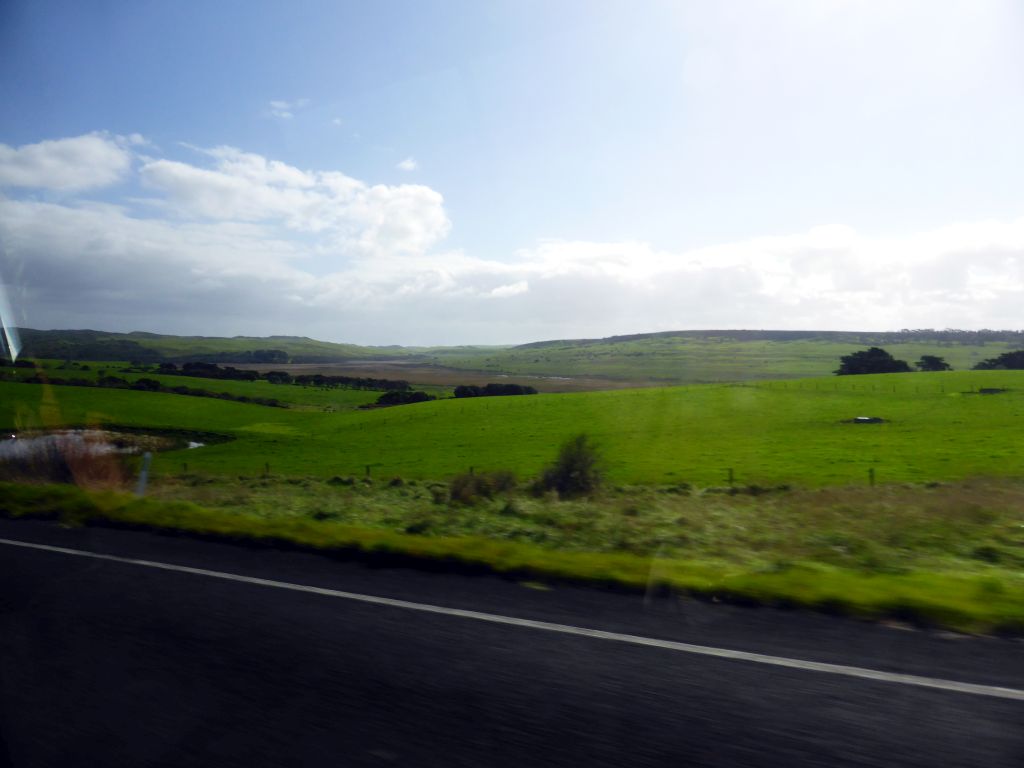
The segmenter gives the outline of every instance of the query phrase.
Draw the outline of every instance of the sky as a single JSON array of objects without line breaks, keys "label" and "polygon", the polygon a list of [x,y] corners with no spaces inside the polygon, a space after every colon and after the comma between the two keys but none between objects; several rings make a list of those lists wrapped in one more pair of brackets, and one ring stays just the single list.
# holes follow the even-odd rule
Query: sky
[{"label": "sky", "polygon": [[315,2],[74,2],[6,0],[0,5],[0,278],[17,326],[211,335],[293,335],[364,344],[498,344],[684,329],[729,328],[856,330],[1024,328],[1024,4],[1010,0],[842,0],[686,2],[582,0]]}]

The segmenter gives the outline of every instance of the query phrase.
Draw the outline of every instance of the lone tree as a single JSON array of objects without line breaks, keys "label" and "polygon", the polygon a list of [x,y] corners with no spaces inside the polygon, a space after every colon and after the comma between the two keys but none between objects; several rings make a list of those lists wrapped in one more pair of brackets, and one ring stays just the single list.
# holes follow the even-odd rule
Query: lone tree
[{"label": "lone tree", "polygon": [[920,371],[931,372],[945,371],[952,370],[952,366],[947,363],[943,357],[931,355],[922,355],[915,365]]},{"label": "lone tree", "polygon": [[912,370],[906,361],[896,359],[889,353],[879,347],[872,347],[867,350],[862,350],[840,358],[840,367],[835,371],[835,375],[846,375],[909,372]]}]

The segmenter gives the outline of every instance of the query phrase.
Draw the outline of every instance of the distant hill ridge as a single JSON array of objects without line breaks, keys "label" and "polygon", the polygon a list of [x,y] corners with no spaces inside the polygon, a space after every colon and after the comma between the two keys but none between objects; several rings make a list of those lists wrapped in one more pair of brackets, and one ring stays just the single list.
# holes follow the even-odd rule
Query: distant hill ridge
[{"label": "distant hill ridge", "polygon": [[681,330],[610,336],[608,337],[541,341],[518,345],[514,349],[535,349],[570,345],[579,346],[671,338],[706,339],[718,338],[736,341],[820,341],[861,344],[924,342],[950,342],[962,344],[980,344],[988,342],[1024,343],[1024,330],[996,330],[984,329],[975,331],[955,329],[905,329],[887,332],[855,331],[772,330],[719,329],[715,330]]},{"label": "distant hill ridge", "polygon": [[379,348],[319,341],[305,337],[287,336],[252,337],[244,336],[226,337],[180,336],[137,331],[126,333],[107,332],[88,329],[44,330],[21,328],[19,332],[23,347],[21,353],[25,357],[85,360],[120,360],[146,362],[168,362],[303,363],[327,363],[361,359],[394,357],[409,353],[397,347]]},{"label": "distant hill ridge", "polygon": [[554,379],[596,378],[606,381],[685,383],[828,375],[835,370],[839,357],[868,346],[880,346],[912,364],[921,355],[941,355],[956,369],[963,370],[996,355],[1024,347],[1024,330],[905,329],[892,332],[740,329],[666,331],[599,338],[540,341],[517,346],[375,347],[326,342],[300,336],[234,337],[176,336],[146,332],[116,333],[91,330],[50,330],[20,329],[24,357],[97,361],[188,362],[273,366],[291,363],[369,365],[402,363],[404,379],[411,374],[411,366],[470,372],[492,377],[515,375]]}]

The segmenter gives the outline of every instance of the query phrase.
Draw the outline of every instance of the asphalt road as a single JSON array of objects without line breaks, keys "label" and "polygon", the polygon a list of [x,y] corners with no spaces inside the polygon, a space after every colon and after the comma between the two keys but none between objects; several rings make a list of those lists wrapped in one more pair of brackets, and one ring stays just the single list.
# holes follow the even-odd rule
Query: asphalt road
[{"label": "asphalt road", "polygon": [[[1024,643],[875,625],[808,613],[745,608],[663,598],[646,605],[639,596],[565,587],[543,590],[496,578],[379,568],[302,553],[239,547],[136,532],[63,528],[47,523],[0,521],[0,538],[274,581],[268,584],[0,543],[0,765],[29,766],[559,766],[1024,766],[1024,701],[1012,693],[1024,691]],[[899,674],[980,686],[968,692],[904,682]],[[769,659],[713,657],[682,644],[765,655]],[[868,679],[814,664],[843,665],[877,671],[882,679]],[[333,591],[407,601],[416,605],[368,603]],[[810,662],[811,669],[778,665],[778,660]],[[595,637],[574,632],[577,627],[609,633]]]}]

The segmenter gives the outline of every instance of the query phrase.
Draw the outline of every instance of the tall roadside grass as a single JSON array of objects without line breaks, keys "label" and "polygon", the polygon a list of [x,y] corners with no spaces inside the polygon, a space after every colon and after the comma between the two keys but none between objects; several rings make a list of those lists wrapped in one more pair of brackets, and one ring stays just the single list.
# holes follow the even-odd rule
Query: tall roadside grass
[{"label": "tall roadside grass", "polygon": [[[470,571],[485,571],[517,577],[592,584],[635,590],[654,588],[691,596],[814,609],[874,619],[887,617],[970,632],[1024,633],[1024,573],[1019,565],[978,560],[970,571],[939,568],[866,568],[801,557],[753,557],[745,561],[734,553],[709,549],[689,553],[662,548],[659,555],[625,551],[566,551],[527,541],[471,535],[413,535],[393,530],[358,526],[332,519],[305,515],[264,516],[235,510],[206,508],[187,502],[136,498],[112,491],[87,492],[72,486],[0,483],[0,516],[54,519],[70,524],[111,525],[170,531],[251,544],[285,546],[356,557],[395,559]],[[1002,545],[1011,555],[1019,544],[1012,529]],[[641,516],[627,510],[618,510],[626,520]],[[968,509],[966,518],[983,512]]]}]

